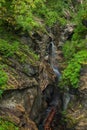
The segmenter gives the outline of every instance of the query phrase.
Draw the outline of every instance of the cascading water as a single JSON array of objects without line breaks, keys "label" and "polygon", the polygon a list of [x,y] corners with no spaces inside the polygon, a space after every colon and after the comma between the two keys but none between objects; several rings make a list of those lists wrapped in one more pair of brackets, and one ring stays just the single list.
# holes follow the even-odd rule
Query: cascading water
[{"label": "cascading water", "polygon": [[[52,41],[49,46],[49,62],[54,72],[55,73],[58,80],[60,79],[61,75],[58,69],[57,64],[59,63],[56,63],[56,56],[57,58],[56,51],[57,51],[56,47],[53,42],[54,41]],[[70,96],[68,87],[67,89],[66,87],[66,91],[63,96],[63,110],[66,110],[68,106],[69,100],[70,102]]]},{"label": "cascading water", "polygon": [[61,75],[58,69],[57,65],[56,56],[57,58],[56,51],[57,51],[56,47],[53,42],[54,41],[52,41],[49,46],[49,47],[48,51],[49,50],[48,54],[49,54],[48,58],[49,56],[49,61],[50,65],[52,68],[55,74],[58,79],[62,76]]},{"label": "cascading water", "polygon": [[47,56],[48,58],[46,60],[50,66],[55,75],[56,79],[55,77],[55,83],[51,85],[49,84],[42,93],[45,101],[46,101],[47,105],[47,107],[43,113],[42,112],[42,117],[39,123],[39,130],[46,130],[47,127],[49,129],[47,130],[51,129],[52,121],[56,113],[56,109],[59,108],[60,110],[61,106],[61,101],[60,92],[59,92],[57,87],[56,86],[59,79],[61,75],[58,69],[57,64],[58,64],[56,59],[57,57],[57,50],[53,42],[54,41],[50,42],[48,49],[48,56]]},{"label": "cascading water", "polygon": [[70,99],[69,87],[68,89],[67,87],[66,91],[63,96],[63,110],[66,110],[68,106]]}]

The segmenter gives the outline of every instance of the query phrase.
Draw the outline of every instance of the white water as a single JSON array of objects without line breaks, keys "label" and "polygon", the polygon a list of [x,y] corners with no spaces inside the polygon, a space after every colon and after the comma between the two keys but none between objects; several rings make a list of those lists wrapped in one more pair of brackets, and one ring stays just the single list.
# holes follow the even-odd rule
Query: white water
[{"label": "white water", "polygon": [[63,96],[63,110],[66,110],[70,101],[70,96],[69,92],[65,92]]},{"label": "white water", "polygon": [[49,46],[49,61],[52,68],[58,79],[59,79],[61,75],[58,69],[57,64],[58,64],[56,60],[57,55],[56,51],[57,52],[56,46],[54,45],[53,41],[52,41]]}]

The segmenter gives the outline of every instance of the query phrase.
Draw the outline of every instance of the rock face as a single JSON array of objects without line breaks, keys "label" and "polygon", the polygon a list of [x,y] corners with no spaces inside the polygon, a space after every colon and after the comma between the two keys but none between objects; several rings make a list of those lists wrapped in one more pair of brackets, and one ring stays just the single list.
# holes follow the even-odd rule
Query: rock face
[{"label": "rock face", "polygon": [[72,107],[71,105],[70,108],[68,110],[68,114],[67,116],[69,120],[68,122],[68,126],[66,126],[70,128],[74,127],[75,130],[86,130],[87,128],[87,65],[83,65],[83,67],[81,71],[81,75],[80,80],[81,81],[79,91],[79,95],[77,95],[77,99],[74,95],[74,100],[71,100]]},{"label": "rock face", "polygon": [[86,130],[87,128],[87,65],[83,65],[83,68],[81,72],[81,79],[80,77],[81,84],[80,89],[79,89],[81,93],[81,103],[82,107],[81,112],[80,114],[81,118],[78,122],[76,128],[76,130],[81,130],[79,129]]},{"label": "rock face", "polygon": [[48,63],[44,60],[45,61],[41,62],[40,67],[40,73],[39,71],[40,75],[40,80],[41,78],[40,83],[40,85],[42,92],[49,84],[53,84],[51,83],[55,82],[56,75],[55,74],[53,71],[53,69],[51,68],[49,63]]},{"label": "rock face", "polygon": [[1,107],[0,105],[0,115],[4,120],[8,120],[9,121],[14,122],[15,125],[19,126],[19,129],[22,130],[38,130],[34,122],[29,119],[29,117],[28,117],[26,112],[24,108],[20,103],[19,105],[17,105],[13,108],[3,108],[3,106]]},{"label": "rock face", "polygon": [[7,65],[8,66],[4,68],[4,70],[8,76],[8,80],[6,84],[7,87],[6,87],[2,96],[0,99],[0,116],[2,119],[10,121],[14,123],[21,129],[19,130],[37,130],[37,128],[35,124],[30,118],[30,116],[31,110],[34,104],[35,100],[38,95],[38,90],[39,86],[38,81],[38,65],[39,61],[36,56],[37,56],[34,52],[29,50],[28,45],[30,40],[25,42],[25,39],[22,39],[19,50],[15,53],[13,57],[4,58],[3,57],[1,62],[0,60],[0,63]]},{"label": "rock face", "polygon": [[5,92],[2,98],[1,100],[0,98],[0,115],[3,119],[11,121],[15,123],[15,125],[20,126],[18,127],[22,130],[37,130],[37,128],[34,122],[29,119],[30,113],[35,99],[38,94],[37,89],[37,87],[31,87],[33,88],[29,88],[18,90],[19,89],[15,90],[10,90]]},{"label": "rock face", "polygon": [[[22,37],[21,40],[22,44],[25,44],[32,47],[40,56],[41,60],[41,62],[37,61],[35,61],[33,57],[26,52],[27,58],[28,59],[24,62],[20,62],[20,53],[16,54],[16,57],[8,59],[2,62],[6,62],[4,63],[8,65],[8,68],[4,68],[7,73],[9,78],[8,83],[7,83],[9,87],[4,93],[1,99],[0,100],[0,115],[3,119],[8,120],[15,123],[15,125],[19,126],[20,130],[37,130],[37,128],[34,122],[32,121],[34,121],[38,124],[40,121],[42,115],[41,114],[48,107],[48,103],[49,105],[53,105],[57,103],[59,105],[58,108],[62,106],[62,104],[60,98],[61,97],[58,92],[60,90],[56,89],[54,93],[54,88],[56,84],[56,74],[48,61],[47,53],[48,53],[46,49],[47,48],[49,43],[50,43],[50,37],[52,41],[53,40],[58,50],[56,50],[56,56],[55,61],[56,59],[56,65],[59,70],[62,70],[64,66],[63,65],[63,58],[61,48],[62,44],[68,39],[70,39],[73,33],[74,29],[74,25],[66,25],[66,27],[62,30],[57,24],[52,30],[53,35],[49,33],[49,35],[43,34],[40,32],[33,33],[30,38],[24,37]],[[81,74],[81,86],[79,90],[80,94],[79,98],[80,100],[75,99],[77,98],[72,98],[71,103],[71,105],[73,101],[73,105],[72,107],[68,109],[68,113],[67,117],[68,119],[67,128],[71,129],[74,125],[75,126],[75,130],[86,130],[87,126],[87,66],[84,66],[82,71]]]},{"label": "rock face", "polygon": [[[44,55],[45,55],[47,44],[49,41],[49,36],[47,35],[40,35],[38,31],[38,33],[32,35],[30,39],[24,37],[21,39],[21,43],[24,45],[25,44],[31,46],[35,47],[35,43],[37,45],[36,48],[41,57],[40,69],[38,66],[39,66],[39,61],[35,60],[35,56],[34,58],[31,52],[30,54],[28,49],[28,51],[24,48],[22,48],[22,51],[16,53],[14,57],[3,60],[4,63],[8,65],[8,68],[5,68],[5,70],[8,75],[8,80],[7,85],[9,86],[4,92],[1,99],[0,100],[0,116],[5,120],[7,120],[8,117],[8,120],[14,123],[22,130],[37,130],[37,128],[35,124],[31,119],[38,123],[39,117],[39,112],[42,111],[43,111],[43,109],[47,107],[46,103],[47,102],[42,100],[42,92],[49,84],[53,84],[55,82],[55,78],[56,76],[53,70],[50,66],[50,64],[46,63],[46,60],[43,60]],[[26,59],[22,59],[21,55],[26,55]],[[38,45],[40,49],[40,53],[39,50],[37,48]],[[43,44],[40,43],[42,42]],[[47,90],[50,91],[52,90]],[[46,77],[47,75],[47,79]]]}]

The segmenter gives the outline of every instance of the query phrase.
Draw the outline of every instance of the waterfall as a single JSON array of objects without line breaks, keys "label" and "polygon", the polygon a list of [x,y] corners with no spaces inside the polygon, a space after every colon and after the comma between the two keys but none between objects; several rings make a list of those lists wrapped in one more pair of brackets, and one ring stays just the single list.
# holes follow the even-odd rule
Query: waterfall
[{"label": "waterfall", "polygon": [[69,92],[65,92],[63,96],[63,110],[67,110],[68,105],[70,101],[70,96]]},{"label": "waterfall", "polygon": [[57,51],[56,46],[55,46],[53,41],[51,41],[49,45],[48,51],[49,57],[49,62],[52,68],[58,79],[59,79],[61,75],[58,69],[57,64],[58,64],[56,60],[57,55]]}]

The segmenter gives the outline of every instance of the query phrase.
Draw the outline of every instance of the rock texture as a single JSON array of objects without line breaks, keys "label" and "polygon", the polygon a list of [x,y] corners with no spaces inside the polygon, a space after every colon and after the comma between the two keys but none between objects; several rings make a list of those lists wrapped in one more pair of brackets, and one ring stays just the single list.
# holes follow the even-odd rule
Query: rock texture
[{"label": "rock texture", "polygon": [[[21,44],[19,51],[15,53],[13,57],[3,58],[3,56],[2,55],[2,59],[0,62],[1,63],[5,64],[6,66],[4,69],[8,76],[8,80],[6,86],[6,87],[2,96],[0,99],[0,116],[2,119],[10,121],[14,123],[21,129],[19,130],[37,130],[37,128],[35,124],[30,118],[30,116],[31,110],[34,104],[35,100],[38,95],[38,89],[39,85],[38,80],[38,66],[39,60],[37,60],[33,52],[33,49],[32,51],[27,47],[30,43],[30,42],[29,38],[26,42],[26,39],[22,39],[22,41],[21,40],[21,38],[17,39],[20,40],[21,42],[20,44]],[[31,42],[32,44],[32,40],[31,38]],[[26,44],[27,46],[25,46]]]},{"label": "rock texture", "polygon": [[74,95],[74,100],[71,100],[71,104],[68,110],[68,114],[67,116],[69,120],[68,121],[68,126],[66,127],[70,128],[74,127],[75,130],[86,130],[87,128],[87,65],[85,65],[87,64],[83,65],[83,67],[81,71],[80,84],[79,93],[76,98]]},{"label": "rock texture", "polygon": [[21,104],[17,105],[15,107],[11,108],[3,108],[3,106],[1,107],[0,105],[0,116],[5,120],[7,120],[15,123],[15,125],[19,126],[19,129],[22,130],[38,130],[34,122],[30,120],[24,108]]}]

